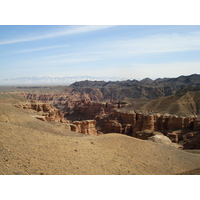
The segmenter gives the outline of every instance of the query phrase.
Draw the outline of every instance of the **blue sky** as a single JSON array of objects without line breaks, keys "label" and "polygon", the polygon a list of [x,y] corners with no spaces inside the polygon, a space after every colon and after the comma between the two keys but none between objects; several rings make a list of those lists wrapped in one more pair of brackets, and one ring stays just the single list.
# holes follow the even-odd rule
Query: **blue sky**
[{"label": "blue sky", "polygon": [[200,26],[169,26],[165,25],[161,26],[157,25],[140,26],[134,25],[110,26],[106,25],[88,26],[58,26],[60,25],[52,26],[8,26],[0,25],[0,78],[14,78],[32,76],[78,76],[113,77],[118,77],[134,79],[142,79],[148,77],[153,79],[161,77],[176,77],[181,75],[200,74]]}]

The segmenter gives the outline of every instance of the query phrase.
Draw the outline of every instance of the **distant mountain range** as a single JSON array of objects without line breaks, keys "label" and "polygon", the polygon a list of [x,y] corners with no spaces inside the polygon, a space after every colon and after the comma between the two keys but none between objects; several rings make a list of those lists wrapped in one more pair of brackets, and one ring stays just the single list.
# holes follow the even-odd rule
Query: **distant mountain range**
[{"label": "distant mountain range", "polygon": [[123,78],[117,77],[101,77],[83,76],[70,76],[62,77],[44,76],[32,76],[34,77],[29,77],[11,78],[4,78],[0,79],[0,85],[59,85],[57,84],[65,85],[69,85],[75,82],[80,81],[86,80],[93,81],[103,81],[101,80],[107,81],[111,81],[124,80]]},{"label": "distant mountain range", "polygon": [[188,76],[182,76],[175,78],[161,78],[154,80],[147,78],[140,81],[136,80],[114,81],[88,81],[90,80],[76,82],[70,85],[73,89],[73,91],[82,94],[89,94],[92,100],[104,101],[111,100],[123,100],[126,98],[145,98],[150,100],[171,95],[180,94],[184,94],[188,91],[200,91],[200,75],[195,74]]},{"label": "distant mountain range", "polygon": [[191,74],[193,75],[185,76],[180,76],[176,78],[160,78],[153,80],[149,78],[145,78],[145,79],[139,81],[134,79],[132,80],[124,80],[118,81],[120,80],[114,81],[90,81],[91,80],[78,81],[70,85],[73,87],[91,87],[95,88],[104,87],[125,87],[142,86],[161,87],[166,87],[191,86],[200,86],[200,75],[196,74]]},{"label": "distant mountain range", "polygon": [[22,77],[18,78],[0,78],[0,85],[17,85],[15,86],[22,85],[70,85],[73,87],[90,87],[94,88],[105,87],[117,87],[124,88],[138,86],[162,87],[193,86],[200,86],[200,75],[196,74],[192,74],[194,75],[185,76],[181,76],[176,78],[159,78],[155,80],[153,80],[149,78],[143,78],[145,79],[139,81],[135,79],[131,80],[127,80],[127,78],[115,77],[104,77],[82,76],[67,76],[63,77],[43,76]]}]

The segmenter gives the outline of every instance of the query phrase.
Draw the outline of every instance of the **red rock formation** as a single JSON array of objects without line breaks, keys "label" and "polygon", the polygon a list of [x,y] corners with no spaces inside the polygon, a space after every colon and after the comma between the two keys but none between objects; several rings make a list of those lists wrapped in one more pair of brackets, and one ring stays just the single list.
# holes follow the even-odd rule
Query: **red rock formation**
[{"label": "red rock formation", "polygon": [[52,105],[48,103],[41,103],[37,102],[39,103],[30,103],[15,105],[18,108],[27,109],[31,109],[36,111],[38,116],[36,117],[39,119],[43,121],[48,121],[63,122],[67,122],[67,121],[64,117],[64,113],[63,115],[62,111],[61,111],[57,109]]},{"label": "red rock formation", "polygon": [[36,118],[43,121],[52,121],[57,122],[68,123],[68,125],[66,128],[72,131],[89,135],[97,135],[96,125],[96,121],[94,120],[76,121],[75,121],[71,124],[64,118],[64,114],[60,110],[56,108],[52,105],[48,103],[45,103],[37,102],[35,103],[29,103],[14,105],[18,108],[26,109],[30,109],[36,111],[37,113]]},{"label": "red rock formation", "polygon": [[184,128],[184,119],[186,119],[182,117],[172,116],[173,117],[169,117],[168,124],[168,130],[185,129]]},{"label": "red rock formation", "polygon": [[[67,102],[65,107],[64,109],[66,112],[72,110],[71,116],[72,114],[77,120],[88,119],[94,119],[97,117],[101,116],[105,116],[106,114],[110,114],[113,110],[113,109],[117,108],[117,104],[108,103],[104,102],[99,103],[90,101],[91,100],[84,99],[86,100],[76,101],[78,102],[73,102],[73,106],[72,107],[72,103]],[[70,109],[69,107],[70,105]]]},{"label": "red rock formation", "polygon": [[[131,135],[135,137],[141,137],[139,132],[148,130],[161,132],[169,137],[173,142],[186,141],[190,138],[196,137],[191,133],[185,134],[189,131],[196,131],[200,130],[200,121],[192,117],[183,117],[168,115],[141,113],[136,112],[132,111],[127,113],[116,109],[122,106],[126,106],[126,103],[119,102],[119,101],[107,103],[105,102],[97,103],[99,102],[92,102],[91,99],[97,101],[102,98],[98,90],[80,93],[75,90],[69,92],[64,94],[48,95],[27,94],[23,94],[25,98],[38,100],[49,101],[51,104],[44,104],[46,106],[36,105],[32,105],[31,109],[33,109],[37,111],[47,113],[41,116],[41,120],[58,120],[59,122],[60,114],[57,112],[51,112],[51,105],[53,104],[61,108],[71,117],[73,116],[72,120],[81,120],[96,119],[98,126],[101,126],[101,129],[97,129],[105,133],[113,132]],[[96,129],[92,131],[88,131],[92,128],[86,123],[84,122],[77,122],[77,124],[70,125],[72,131],[80,132],[86,134],[96,134]],[[197,147],[194,141],[189,148],[193,146]],[[24,106],[25,109],[30,107]],[[95,123],[94,127],[95,129],[96,122]],[[198,139],[194,140],[198,142]]]},{"label": "red rock formation", "polygon": [[88,91],[82,92],[70,89],[69,90],[62,94],[43,94],[21,93],[15,93],[20,96],[30,100],[36,100],[38,101],[47,102],[55,106],[60,109],[64,112],[71,113],[72,110],[74,114],[75,115],[81,115],[81,118],[90,119],[94,119],[96,115],[102,115],[108,113],[110,113],[113,109],[126,106],[128,104],[125,102],[120,101],[122,102],[117,101],[113,102],[109,99],[108,100],[109,103],[104,102],[102,103],[98,102],[103,99],[103,97],[99,89],[88,89]]},{"label": "red rock formation", "polygon": [[193,117],[189,117],[187,118],[168,115],[150,114],[145,114],[132,112],[130,113],[125,113],[118,111],[113,111],[112,116],[111,116],[113,120],[107,120],[105,123],[105,133],[111,132],[114,130],[118,133],[122,133],[134,136],[135,137],[140,137],[138,136],[138,132],[147,130],[150,131],[156,131],[161,132],[167,135],[173,142],[177,142],[183,138],[184,130],[191,130],[194,125],[194,130],[200,130],[200,122],[198,121]]},{"label": "red rock formation", "polygon": [[122,133],[122,127],[121,123],[118,122],[114,120],[110,120],[106,123],[105,124],[105,133]]},{"label": "red rock formation", "polygon": [[73,125],[76,125],[71,127],[73,128],[71,130],[76,132],[81,133],[88,135],[97,135],[97,131],[95,127],[96,123],[96,121],[94,120],[86,120],[82,121],[75,121],[74,120]]}]

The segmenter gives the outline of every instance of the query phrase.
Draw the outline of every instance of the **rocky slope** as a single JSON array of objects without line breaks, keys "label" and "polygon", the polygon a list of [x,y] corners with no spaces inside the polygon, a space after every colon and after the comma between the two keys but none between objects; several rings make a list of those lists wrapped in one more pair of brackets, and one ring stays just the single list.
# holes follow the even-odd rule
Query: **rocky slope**
[{"label": "rocky slope", "polygon": [[[168,137],[174,142],[178,142],[184,145],[185,148],[200,148],[198,141],[199,130],[200,98],[199,100],[200,75],[194,75],[188,76],[183,76],[176,78],[168,78],[152,80],[147,78],[140,81],[132,80],[111,82],[99,81],[85,81],[77,82],[68,87],[59,87],[59,92],[35,93],[22,92],[17,94],[27,99],[36,100],[50,103],[60,109],[64,113],[64,117],[72,121],[69,130],[73,130],[78,132],[82,129],[82,133],[94,133],[92,134],[114,132],[121,133],[141,138],[141,131],[150,130],[148,131],[160,132]],[[80,122],[83,120],[95,120],[88,127],[92,127],[95,123],[97,131],[94,127],[87,131],[83,131],[86,123],[90,123],[92,122]],[[79,121],[76,126],[73,121]],[[82,128],[78,127],[81,123]]]},{"label": "rocky slope", "polygon": [[54,106],[48,103],[34,102],[26,102],[28,103],[22,102],[24,103],[15,104],[15,107],[23,109],[30,109],[36,111],[37,115],[36,118],[37,118],[43,121],[53,121],[58,122],[67,123],[67,121],[64,117],[64,115],[61,110],[56,109]]},{"label": "rocky slope", "polygon": [[155,99],[161,97],[172,95],[178,93],[194,90],[200,90],[200,75],[195,74],[188,76],[181,76],[177,78],[168,78],[152,80],[147,78],[140,81],[135,80],[119,81],[114,82],[110,81],[109,82],[101,81],[84,81],[76,82],[70,85],[73,89],[73,91],[88,94],[92,97],[94,97],[94,99],[91,98],[90,100],[98,101],[113,100],[124,100],[125,97],[132,98],[140,98]]},{"label": "rocky slope", "polygon": [[52,105],[48,103],[44,103],[37,101],[38,102],[31,101],[33,102],[21,102],[15,105],[16,108],[24,109],[33,111],[31,113],[33,117],[42,121],[63,123],[66,125],[64,125],[66,129],[74,132],[81,133],[88,135],[97,135],[97,131],[95,126],[97,121],[93,120],[77,121],[71,122],[67,120],[64,117],[64,113],[60,110],[56,108]]},{"label": "rocky slope", "polygon": [[[198,91],[189,91],[183,94],[179,94],[161,98],[159,98],[155,100],[149,102],[140,107],[140,111],[156,113],[160,113],[164,114],[165,113],[182,116],[191,116],[200,117],[200,90]],[[135,109],[133,105],[131,109]]]},{"label": "rocky slope", "polygon": [[0,141],[0,158],[1,162],[0,169],[0,174],[88,174],[172,174],[185,173],[200,168],[200,160],[198,155],[178,150],[170,145],[141,140],[128,136],[117,134],[110,134],[99,136],[80,137],[84,135],[66,130],[60,123],[52,122],[45,122],[35,119],[27,109],[21,109],[14,107],[13,103],[7,102],[0,102],[0,124],[1,128]]}]

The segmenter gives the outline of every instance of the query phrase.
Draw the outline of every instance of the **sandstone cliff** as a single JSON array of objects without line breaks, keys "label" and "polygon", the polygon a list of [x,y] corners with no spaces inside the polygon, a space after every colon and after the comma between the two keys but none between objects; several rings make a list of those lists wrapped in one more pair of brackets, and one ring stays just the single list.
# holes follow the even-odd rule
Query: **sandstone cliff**
[{"label": "sandstone cliff", "polygon": [[48,103],[35,102],[37,103],[30,103],[16,104],[15,107],[23,109],[27,109],[36,111],[36,113],[35,117],[40,120],[44,121],[57,122],[66,123],[66,124],[65,128],[71,131],[88,135],[97,135],[96,125],[96,121],[94,120],[76,121],[75,121],[70,124],[70,122],[64,118],[64,116],[63,112],[57,109],[52,105]]},{"label": "sandstone cliff", "polygon": [[43,121],[49,121],[62,122],[66,122],[68,121],[64,118],[64,114],[59,110],[55,108],[55,107],[48,103],[42,103],[36,102],[38,103],[30,103],[16,104],[15,107],[23,109],[31,109],[37,112],[36,118],[37,118]]},{"label": "sandstone cliff", "polygon": [[182,117],[170,115],[149,114],[145,114],[133,112],[126,113],[118,110],[114,110],[110,116],[111,119],[105,119],[104,128],[104,133],[109,133],[113,132],[120,133],[132,136],[138,138],[143,139],[147,139],[152,136],[157,134],[157,133],[166,135],[172,142],[182,144],[186,148],[200,148],[199,144],[198,146],[199,140],[200,130],[200,123],[198,119],[194,117]]},{"label": "sandstone cliff", "polygon": [[72,127],[71,131],[72,130],[76,132],[81,133],[88,135],[97,135],[97,131],[95,125],[96,127],[96,121],[94,120],[85,120],[83,121],[74,121],[73,124],[75,126],[70,126]]}]

